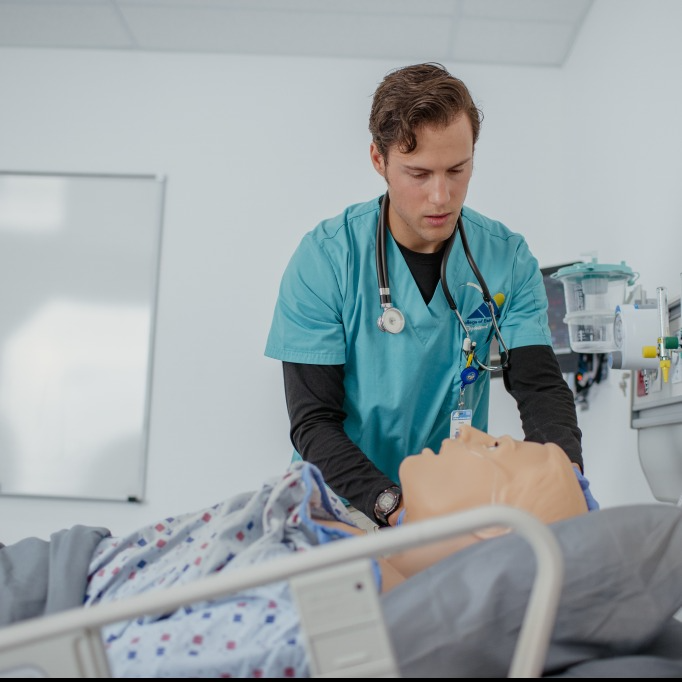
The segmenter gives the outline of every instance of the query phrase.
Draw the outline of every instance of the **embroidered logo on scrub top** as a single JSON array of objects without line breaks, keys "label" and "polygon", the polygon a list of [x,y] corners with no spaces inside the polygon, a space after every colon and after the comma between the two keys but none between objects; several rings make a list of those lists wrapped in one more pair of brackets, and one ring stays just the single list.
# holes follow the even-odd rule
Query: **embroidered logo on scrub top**
[{"label": "embroidered logo on scrub top", "polygon": [[[482,330],[489,329],[492,324],[492,319],[490,315],[490,309],[484,301],[480,306],[467,317],[465,321],[468,331]],[[497,293],[492,298],[492,305],[496,317],[499,317],[500,311],[500,307],[503,303],[506,297],[501,293]]]}]

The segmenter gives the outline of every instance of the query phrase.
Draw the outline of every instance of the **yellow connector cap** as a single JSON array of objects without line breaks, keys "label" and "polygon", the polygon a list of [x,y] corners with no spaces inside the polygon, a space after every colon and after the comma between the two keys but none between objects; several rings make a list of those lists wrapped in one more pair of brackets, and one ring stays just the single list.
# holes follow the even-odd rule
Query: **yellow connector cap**
[{"label": "yellow connector cap", "polygon": [[657,346],[644,346],[642,349],[642,357],[647,358],[657,358]]}]

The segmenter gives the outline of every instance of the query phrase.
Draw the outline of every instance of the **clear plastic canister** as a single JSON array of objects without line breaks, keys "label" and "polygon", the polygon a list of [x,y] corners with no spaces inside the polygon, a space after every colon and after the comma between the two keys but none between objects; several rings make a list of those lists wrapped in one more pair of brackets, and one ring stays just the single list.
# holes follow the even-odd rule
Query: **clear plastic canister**
[{"label": "clear plastic canister", "polygon": [[604,353],[616,350],[613,331],[616,307],[625,302],[626,285],[633,285],[638,277],[623,261],[618,265],[600,264],[594,259],[589,263],[579,263],[559,269],[552,277],[558,279],[563,283],[566,308],[566,315],[563,321],[569,326],[569,343],[573,351],[583,353]]}]

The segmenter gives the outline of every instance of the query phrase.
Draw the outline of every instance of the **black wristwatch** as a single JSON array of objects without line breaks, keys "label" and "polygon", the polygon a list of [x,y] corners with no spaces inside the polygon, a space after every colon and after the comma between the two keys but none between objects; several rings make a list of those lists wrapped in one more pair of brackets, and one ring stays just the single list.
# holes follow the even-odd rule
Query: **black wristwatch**
[{"label": "black wristwatch", "polygon": [[399,506],[401,501],[401,489],[397,486],[391,486],[380,493],[377,498],[374,507],[374,514],[379,523],[385,526],[389,525],[388,518]]}]

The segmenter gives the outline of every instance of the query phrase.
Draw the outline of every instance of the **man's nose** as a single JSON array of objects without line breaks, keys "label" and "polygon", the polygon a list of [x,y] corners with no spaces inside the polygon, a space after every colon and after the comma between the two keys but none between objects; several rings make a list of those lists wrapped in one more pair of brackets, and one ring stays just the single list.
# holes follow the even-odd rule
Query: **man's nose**
[{"label": "man's nose", "polygon": [[430,187],[429,198],[430,202],[435,206],[444,206],[450,201],[450,193],[446,178],[442,176],[433,176]]}]

